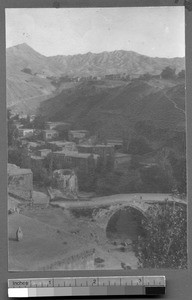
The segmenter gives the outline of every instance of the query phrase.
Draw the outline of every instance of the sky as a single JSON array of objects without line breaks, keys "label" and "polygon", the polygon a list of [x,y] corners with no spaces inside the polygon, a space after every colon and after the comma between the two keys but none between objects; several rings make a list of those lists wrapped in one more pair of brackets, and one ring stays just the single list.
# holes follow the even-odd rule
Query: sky
[{"label": "sky", "polygon": [[83,54],[88,52],[97,53],[105,51],[123,50],[134,51],[152,57],[181,57],[185,56],[185,29],[184,6],[170,6],[168,7],[150,7],[94,8],[62,8],[58,9],[52,8],[6,9],[6,47],[10,47],[22,43],[26,43],[40,53],[46,56]]}]

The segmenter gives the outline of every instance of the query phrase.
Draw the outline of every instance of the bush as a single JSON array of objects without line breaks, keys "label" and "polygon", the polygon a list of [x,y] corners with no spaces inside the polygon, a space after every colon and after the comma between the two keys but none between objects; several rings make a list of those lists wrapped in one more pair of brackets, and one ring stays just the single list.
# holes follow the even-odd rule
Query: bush
[{"label": "bush", "polygon": [[187,268],[187,206],[185,207],[171,204],[167,204],[162,206],[157,206],[153,209],[149,209],[147,213],[148,216],[149,217],[143,220],[143,225],[144,229],[147,233],[147,237],[140,237],[134,247],[135,252],[139,262],[140,268],[178,268],[180,269]]},{"label": "bush", "polygon": [[140,155],[148,153],[152,151],[152,149],[147,141],[144,137],[138,137],[140,138],[136,138],[132,139],[129,145],[128,152],[129,154]]},{"label": "bush", "polygon": [[176,75],[175,74],[175,69],[173,69],[170,67],[166,67],[161,73],[161,77],[165,79],[174,79]]},{"label": "bush", "polygon": [[27,74],[33,75],[32,72],[33,71],[29,68],[25,68],[21,70],[23,72]]},{"label": "bush", "polygon": [[173,186],[173,181],[171,176],[164,170],[160,167],[155,165],[156,166],[146,167],[142,168],[140,171],[141,178],[143,185],[143,192],[150,193],[171,193]]},{"label": "bush", "polygon": [[178,78],[181,79],[185,79],[185,70],[181,70],[177,75]]}]

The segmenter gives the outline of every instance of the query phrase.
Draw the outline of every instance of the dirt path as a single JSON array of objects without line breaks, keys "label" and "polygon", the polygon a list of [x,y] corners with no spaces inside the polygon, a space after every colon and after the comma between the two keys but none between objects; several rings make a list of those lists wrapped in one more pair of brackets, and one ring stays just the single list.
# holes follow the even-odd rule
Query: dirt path
[{"label": "dirt path", "polygon": [[99,207],[107,205],[121,203],[125,202],[124,203],[135,200],[140,200],[140,198],[144,201],[151,202],[149,201],[155,202],[164,201],[166,197],[169,201],[175,201],[181,203],[186,203],[184,200],[176,198],[169,194],[162,194],[158,193],[154,194],[144,194],[140,193],[138,194],[120,194],[108,196],[100,197],[95,197],[88,201],[54,201],[50,204],[53,206],[62,207],[67,209],[67,208],[88,207]]}]

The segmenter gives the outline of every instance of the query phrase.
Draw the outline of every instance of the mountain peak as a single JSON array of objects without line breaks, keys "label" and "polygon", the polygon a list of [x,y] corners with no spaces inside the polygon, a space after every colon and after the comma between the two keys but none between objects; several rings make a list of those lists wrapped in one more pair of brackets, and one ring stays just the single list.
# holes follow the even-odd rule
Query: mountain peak
[{"label": "mountain peak", "polygon": [[19,44],[12,46],[8,48],[7,49],[7,50],[14,49],[20,49],[18,50],[25,49],[30,49],[34,51],[35,50],[26,43],[22,43],[20,44]]},{"label": "mountain peak", "polygon": [[27,48],[25,47],[30,48],[32,48],[26,43],[22,43],[15,46],[19,48],[22,47],[23,49],[23,47]]},{"label": "mountain peak", "polygon": [[17,56],[23,57],[21,56],[26,55],[24,56],[28,55],[29,57],[29,61],[30,59],[31,54],[33,56],[37,56],[42,58],[45,56],[41,54],[35,50],[30,46],[26,43],[20,43],[22,44],[15,45],[11,47],[7,48],[7,54]]}]

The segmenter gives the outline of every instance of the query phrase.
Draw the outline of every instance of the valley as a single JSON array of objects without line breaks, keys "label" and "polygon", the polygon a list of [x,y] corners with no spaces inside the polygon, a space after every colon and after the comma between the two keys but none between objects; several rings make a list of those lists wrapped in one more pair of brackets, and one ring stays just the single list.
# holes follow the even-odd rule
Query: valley
[{"label": "valley", "polygon": [[[184,245],[180,252],[177,231],[186,243],[186,220],[184,216],[187,210],[186,191],[186,129],[185,106],[185,58],[159,58],[149,57],[130,51],[121,50],[110,52],[80,54],[75,55],[47,57],[37,52],[26,44],[21,44],[7,49],[8,168],[8,202],[12,196],[13,206],[8,209],[9,235],[9,269],[13,271],[18,270],[59,270],[136,269],[144,267],[153,267],[156,262],[156,252],[150,266],[145,248],[150,249],[153,239],[156,221],[167,225],[167,237],[171,228],[177,245],[172,254],[170,263],[166,250],[164,266],[180,268],[186,266],[187,255],[176,265],[174,254],[186,252]],[[16,236],[20,227],[22,234],[21,240]],[[164,231],[160,231],[161,239],[164,239]],[[157,262],[161,268],[161,260]],[[175,231],[176,222],[178,226]]]}]

